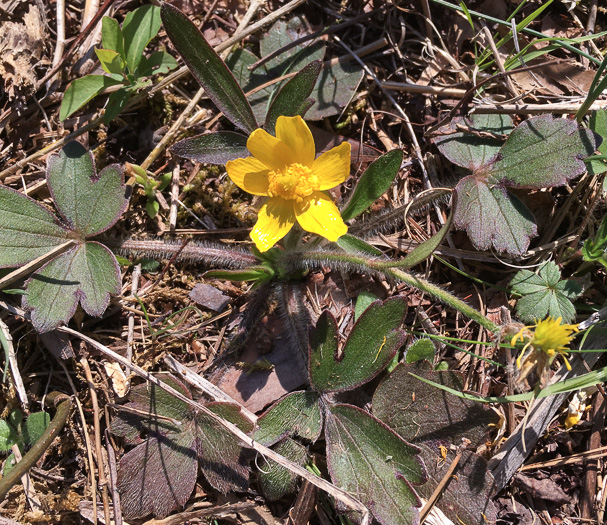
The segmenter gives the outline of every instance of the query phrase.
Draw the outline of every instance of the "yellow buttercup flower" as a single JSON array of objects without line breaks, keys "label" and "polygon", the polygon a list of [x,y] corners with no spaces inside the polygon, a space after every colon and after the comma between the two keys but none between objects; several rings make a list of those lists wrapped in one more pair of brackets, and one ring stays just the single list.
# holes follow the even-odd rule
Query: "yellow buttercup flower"
[{"label": "yellow buttercup flower", "polygon": [[306,231],[320,235],[333,242],[346,233],[347,228],[335,203],[323,192],[344,182],[350,173],[350,144],[345,142],[316,158],[314,141],[308,126],[300,116],[290,117],[279,116],[276,123],[276,138],[262,129],[254,130],[247,142],[247,148],[253,156],[229,161],[226,166],[228,175],[235,184],[248,193],[269,198],[259,211],[258,221],[250,234],[258,250],[264,253],[285,236],[296,222]]},{"label": "yellow buttercup flower", "polygon": [[[578,325],[565,324],[561,324],[562,318],[560,317],[556,319],[549,317],[542,321],[538,321],[535,325],[523,327],[511,340],[512,347],[519,341],[527,341],[516,361],[516,363],[519,369],[523,366],[521,361],[527,350],[530,347],[541,355],[530,356],[529,359],[535,363],[549,366],[558,354],[562,357],[568,370],[571,370],[571,366],[566,357],[568,348],[567,347],[574,337],[574,333],[579,331]],[[529,329],[536,328],[533,332]]]}]

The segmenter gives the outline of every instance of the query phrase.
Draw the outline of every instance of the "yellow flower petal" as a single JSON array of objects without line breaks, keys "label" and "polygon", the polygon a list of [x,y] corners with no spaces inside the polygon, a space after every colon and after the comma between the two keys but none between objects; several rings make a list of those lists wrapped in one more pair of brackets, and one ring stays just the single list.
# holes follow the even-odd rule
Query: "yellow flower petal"
[{"label": "yellow flower petal", "polygon": [[295,203],[295,212],[297,220],[303,229],[309,232],[318,234],[333,242],[346,233],[348,228],[345,224],[335,203],[326,195],[320,192],[316,192],[300,203]]},{"label": "yellow flower petal", "polygon": [[319,190],[326,190],[334,187],[342,183],[348,178],[350,171],[350,162],[351,146],[347,141],[343,143],[318,157],[312,165],[312,171],[318,178],[321,184]]},{"label": "yellow flower petal", "polygon": [[255,158],[261,162],[268,168],[272,170],[281,170],[288,165],[298,161],[294,158],[294,154],[289,146],[277,138],[271,135],[264,130],[260,128],[252,132],[247,141],[247,148]]},{"label": "yellow flower petal", "polygon": [[226,162],[226,169],[229,177],[238,187],[251,194],[261,196],[267,196],[269,183],[268,178],[269,169],[260,161],[252,157],[247,157]]},{"label": "yellow flower petal", "polygon": [[264,204],[259,212],[258,220],[250,235],[257,248],[261,252],[265,252],[271,248],[281,239],[286,235],[295,223],[295,215],[292,202],[278,198],[273,198]]},{"label": "yellow flower petal", "polygon": [[311,167],[315,158],[315,146],[313,137],[311,132],[304,120],[299,116],[291,117],[279,116],[276,123],[276,137],[289,146],[298,162],[306,166]]}]

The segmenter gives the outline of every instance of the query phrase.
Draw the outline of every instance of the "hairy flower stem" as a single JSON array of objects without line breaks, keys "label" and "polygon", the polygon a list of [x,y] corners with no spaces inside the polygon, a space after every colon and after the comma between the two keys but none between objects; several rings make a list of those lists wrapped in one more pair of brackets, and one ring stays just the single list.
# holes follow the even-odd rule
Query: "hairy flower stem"
[{"label": "hairy flower stem", "polygon": [[305,267],[326,265],[333,268],[355,271],[365,271],[398,280],[429,294],[468,317],[472,319],[493,333],[499,332],[500,328],[484,315],[447,291],[420,277],[415,276],[398,268],[388,267],[386,259],[375,259],[362,256],[335,252],[306,252],[304,253],[290,254],[284,257],[283,262],[292,269]]},{"label": "hairy flower stem", "polygon": [[124,256],[133,255],[155,259],[170,259],[175,256],[174,262],[182,262],[199,263],[227,268],[246,268],[260,264],[259,260],[250,252],[223,246],[219,243],[191,242],[184,245],[184,241],[175,241],[171,242],[159,241],[137,240],[109,238],[98,239],[117,253]]}]

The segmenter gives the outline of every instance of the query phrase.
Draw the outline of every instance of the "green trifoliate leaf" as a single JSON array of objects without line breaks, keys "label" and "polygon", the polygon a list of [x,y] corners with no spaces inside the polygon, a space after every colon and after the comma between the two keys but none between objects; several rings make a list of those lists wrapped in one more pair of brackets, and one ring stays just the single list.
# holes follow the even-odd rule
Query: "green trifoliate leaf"
[{"label": "green trifoliate leaf", "polygon": [[46,332],[55,328],[61,323],[67,323],[80,303],[87,314],[94,316],[101,316],[109,304],[110,294],[119,294],[121,289],[121,278],[118,264],[113,254],[104,246],[95,242],[86,242],[76,246],[53,260],[32,276],[27,283],[27,293],[23,299],[23,307],[30,311],[33,325],[38,332]]},{"label": "green trifoliate leaf", "polygon": [[[263,459],[260,461],[258,478],[261,490],[266,498],[271,501],[275,501],[296,490],[298,476],[286,468],[270,460]],[[291,439],[287,438],[275,446],[274,450],[284,457],[302,466],[305,464],[309,456],[306,448]]]},{"label": "green trifoliate leaf", "polygon": [[404,342],[405,334],[400,328],[407,308],[406,300],[401,297],[394,297],[383,302],[377,301],[369,306],[354,325],[341,354],[338,352],[337,339],[337,326],[334,318],[326,310],[320,317],[315,330],[311,331],[309,365],[310,381],[314,389],[319,392],[333,392],[350,390],[369,381],[385,368]]},{"label": "green trifoliate leaf", "polygon": [[322,418],[319,405],[319,397],[316,392],[302,392],[290,393],[278,401],[267,410],[258,420],[259,427],[254,434],[254,439],[262,444],[269,446],[274,444],[287,436],[295,436],[315,442],[320,435],[322,428]]},{"label": "green trifoliate leaf", "polygon": [[124,50],[126,57],[126,61],[132,75],[135,72],[143,56],[143,51],[151,40],[157,35],[161,25],[160,8],[153,5],[144,5],[127,14],[122,27],[122,31],[124,38]]},{"label": "green trifoliate leaf", "polygon": [[384,525],[407,525],[418,522],[418,511],[422,504],[411,486],[426,482],[426,474],[422,461],[418,458],[419,449],[409,444],[388,427],[369,414],[358,408],[350,405],[340,404],[329,407],[326,414],[327,464],[333,483],[352,494],[356,494],[357,499],[370,509],[377,520]]},{"label": "green trifoliate leaf", "polygon": [[580,296],[583,290],[579,284],[571,280],[561,280],[561,273],[556,264],[552,262],[547,262],[539,269],[538,275],[528,270],[520,270],[512,280],[510,284],[514,293],[521,295],[516,307],[518,316],[525,322],[532,322],[543,319],[549,316],[556,318],[561,317],[564,324],[572,322],[576,315],[575,308],[571,301]]},{"label": "green trifoliate leaf", "polygon": [[58,210],[70,227],[85,237],[96,235],[108,229],[116,223],[128,204],[122,169],[117,165],[108,166],[97,175],[91,152],[86,151],[83,146],[76,142],[69,142],[59,153],[50,157],[47,164],[47,182]]},{"label": "green trifoliate leaf", "polygon": [[440,129],[442,134],[432,139],[442,154],[455,164],[469,169],[473,171],[495,160],[505,140],[505,135],[509,134],[513,128],[512,120],[509,115],[486,114],[475,114],[468,118],[456,118],[447,126]]},{"label": "green trifoliate leaf", "polygon": [[10,188],[0,186],[0,249],[0,267],[11,267],[23,265],[47,253],[53,248],[67,241],[68,230],[64,228],[49,210],[32,199]]}]

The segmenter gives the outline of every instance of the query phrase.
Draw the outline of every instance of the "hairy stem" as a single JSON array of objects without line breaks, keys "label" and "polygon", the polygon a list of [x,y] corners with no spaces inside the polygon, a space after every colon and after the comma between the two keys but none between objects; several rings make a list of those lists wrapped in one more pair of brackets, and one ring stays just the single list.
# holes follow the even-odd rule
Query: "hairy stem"
[{"label": "hairy stem", "polygon": [[301,269],[326,265],[332,268],[344,269],[348,271],[364,271],[398,280],[429,294],[446,304],[454,308],[464,315],[474,320],[493,333],[499,332],[500,328],[483,314],[442,288],[422,278],[394,267],[387,267],[386,259],[378,259],[370,258],[360,255],[355,255],[337,252],[305,252],[285,256],[283,262],[292,269]]},{"label": "hairy stem", "polygon": [[134,255],[157,259],[170,259],[174,257],[174,262],[180,262],[201,263],[212,266],[220,266],[226,268],[245,268],[259,264],[259,260],[248,251],[231,248],[218,243],[214,244],[203,242],[190,242],[186,245],[182,242],[177,241],[173,242],[108,238],[99,240],[121,255]]},{"label": "hairy stem", "polygon": [[71,398],[57,392],[53,392],[47,396],[47,400],[51,401],[56,400],[60,401],[57,407],[56,415],[42,435],[32,447],[14,467],[8,474],[0,479],[0,502],[3,501],[10,490],[20,479],[42,456],[63,428],[68,418],[72,403]]}]

